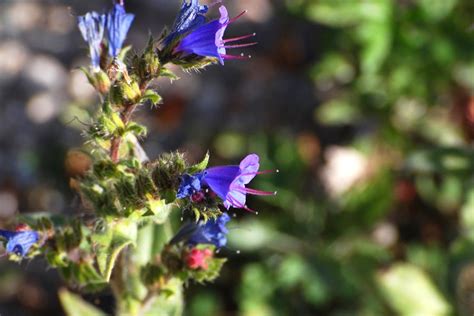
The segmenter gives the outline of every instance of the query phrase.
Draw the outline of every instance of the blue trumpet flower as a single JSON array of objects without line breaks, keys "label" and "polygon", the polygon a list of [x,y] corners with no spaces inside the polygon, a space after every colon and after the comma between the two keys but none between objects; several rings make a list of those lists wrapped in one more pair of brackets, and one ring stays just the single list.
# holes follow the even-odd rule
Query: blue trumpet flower
[{"label": "blue trumpet flower", "polygon": [[114,58],[117,57],[121,50],[124,42],[135,16],[132,14],[126,12],[124,6],[120,4],[115,4],[114,6],[107,15],[106,22],[107,31],[109,48],[108,52],[110,56]]},{"label": "blue trumpet flower", "polygon": [[35,231],[29,230],[14,231],[0,230],[0,235],[6,239],[7,239],[6,250],[7,253],[13,253],[19,256],[24,257],[28,252],[32,245],[38,242],[39,238],[39,234]]},{"label": "blue trumpet flower", "polygon": [[229,43],[255,36],[255,33],[234,38],[227,39],[223,39],[226,27],[247,12],[245,11],[233,19],[229,19],[228,12],[224,5],[219,8],[220,14],[220,18],[199,26],[193,30],[182,39],[174,50],[175,53],[180,53],[185,55],[189,55],[193,54],[204,57],[213,57],[218,59],[221,64],[224,64],[224,60],[229,59],[241,59],[246,57],[227,54],[227,49],[234,48],[240,48],[257,44],[255,42],[239,44],[229,44]]},{"label": "blue trumpet flower", "polygon": [[90,54],[92,67],[96,70],[100,68],[100,63],[101,45],[103,38],[104,34],[104,30],[106,22],[106,16],[102,14],[98,14],[97,12],[90,12],[82,16],[78,16],[78,26],[83,38],[89,45]]},{"label": "blue trumpet flower", "polygon": [[169,34],[163,42],[167,45],[173,41],[176,37],[192,30],[201,25],[205,24],[206,20],[205,14],[208,12],[208,6],[199,4],[199,0],[191,0],[189,3],[187,0],[183,0],[183,3]]}]

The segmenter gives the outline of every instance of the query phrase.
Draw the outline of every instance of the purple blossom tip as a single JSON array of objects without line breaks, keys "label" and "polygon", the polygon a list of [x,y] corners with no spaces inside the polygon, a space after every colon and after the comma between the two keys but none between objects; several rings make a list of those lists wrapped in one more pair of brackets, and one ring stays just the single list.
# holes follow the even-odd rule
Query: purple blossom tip
[{"label": "purple blossom tip", "polygon": [[228,210],[231,206],[237,208],[242,208],[253,212],[246,204],[246,194],[257,195],[275,195],[275,192],[262,191],[248,188],[246,186],[255,176],[259,174],[271,172],[272,171],[265,171],[259,172],[259,156],[256,154],[250,154],[242,160],[238,166],[228,166],[212,167],[205,170],[202,181],[224,201],[224,205]]},{"label": "purple blossom tip", "polygon": [[244,11],[239,15],[234,18],[230,19],[229,18],[228,12],[225,6],[220,6],[219,10],[220,14],[220,18],[202,25],[196,28],[182,39],[178,45],[174,50],[175,53],[181,53],[185,55],[189,55],[193,54],[204,57],[213,57],[218,59],[221,64],[224,64],[224,60],[229,59],[239,59],[246,58],[242,55],[227,55],[227,49],[248,47],[256,44],[255,42],[229,45],[228,43],[239,41],[251,37],[255,36],[255,33],[243,36],[227,39],[223,39],[225,31],[228,25],[232,23],[244,15],[248,11]]},{"label": "purple blossom tip", "polygon": [[191,0],[190,2],[183,0],[181,8],[172,27],[169,35],[165,38],[164,43],[167,45],[177,38],[177,37],[198,27],[206,23],[206,19],[205,15],[208,11],[208,6],[199,4],[199,0]]}]

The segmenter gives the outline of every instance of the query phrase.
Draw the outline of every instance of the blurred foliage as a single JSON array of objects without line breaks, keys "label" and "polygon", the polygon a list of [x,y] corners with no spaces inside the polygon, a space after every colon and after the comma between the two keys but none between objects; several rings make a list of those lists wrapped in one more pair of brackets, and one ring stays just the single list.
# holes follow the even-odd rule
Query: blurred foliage
[{"label": "blurred foliage", "polygon": [[[280,170],[279,174],[256,180],[259,187],[278,191],[276,198],[265,201],[258,221],[240,220],[231,236],[231,247],[242,251],[223,272],[241,280],[234,286],[239,312],[246,315],[473,315],[474,274],[472,266],[474,259],[474,156],[470,144],[474,139],[474,2],[467,0],[368,0],[286,0],[286,6],[292,17],[311,21],[320,26],[318,59],[306,70],[315,88],[314,129],[301,132],[280,131],[272,134],[243,135],[229,129],[215,138],[214,149],[224,159],[233,159],[247,150],[263,153],[263,165]],[[223,297],[218,292],[212,296],[208,292],[191,296],[189,315],[201,315],[203,310],[214,313],[222,308],[215,297]],[[324,130],[343,137],[328,137]]]}]

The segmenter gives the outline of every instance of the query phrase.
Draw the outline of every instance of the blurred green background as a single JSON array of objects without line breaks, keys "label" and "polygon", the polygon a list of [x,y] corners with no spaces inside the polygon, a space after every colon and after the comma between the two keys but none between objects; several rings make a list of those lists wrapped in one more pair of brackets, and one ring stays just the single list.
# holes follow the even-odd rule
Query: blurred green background
[{"label": "blurred green background", "polygon": [[[259,45],[250,49],[253,58],[210,68],[201,73],[180,73],[181,80],[172,84],[162,80],[155,85],[166,102],[158,109],[144,109],[137,116],[151,131],[143,146],[152,158],[167,150],[183,150],[191,161],[198,161],[209,148],[214,164],[235,163],[249,151],[261,154],[263,169],[279,169],[281,173],[257,177],[252,187],[279,192],[275,198],[251,198],[249,205],[260,212],[258,216],[238,209],[231,225],[230,244],[221,252],[230,259],[218,281],[205,286],[190,284],[187,293],[187,315],[396,315],[417,316],[472,315],[474,311],[474,150],[471,146],[474,139],[474,0],[236,0],[224,2],[235,15],[248,8],[246,16],[228,28],[229,36],[256,32]],[[77,67],[88,63],[86,47],[76,29],[74,17],[91,9],[100,10],[109,5],[109,1],[0,1],[0,221],[3,226],[13,222],[15,214],[42,211],[76,213],[80,205],[68,185],[69,178],[81,172],[87,163],[77,151],[83,141],[80,132],[95,110],[96,97]],[[61,315],[55,292],[62,284],[54,271],[46,270],[43,259],[16,265],[0,259],[0,315]],[[149,31],[156,35],[174,19],[180,0],[129,0],[126,8],[137,15],[128,40],[138,50],[145,45]],[[86,297],[107,310],[112,308],[110,293]]]}]

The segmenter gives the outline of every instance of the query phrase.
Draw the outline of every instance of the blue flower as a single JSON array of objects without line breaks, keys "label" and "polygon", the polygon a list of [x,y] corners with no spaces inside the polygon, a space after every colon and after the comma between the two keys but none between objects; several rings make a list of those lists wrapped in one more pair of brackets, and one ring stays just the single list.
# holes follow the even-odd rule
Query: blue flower
[{"label": "blue flower", "polygon": [[199,4],[199,0],[191,0],[189,3],[187,0],[183,0],[181,8],[177,16],[169,35],[165,38],[164,43],[167,45],[173,41],[176,37],[180,35],[190,31],[201,25],[203,25],[206,21],[205,15],[208,11],[208,6]]},{"label": "blue flower", "polygon": [[220,19],[214,20],[208,23],[198,26],[182,39],[174,50],[175,53],[180,53],[185,55],[189,55],[193,54],[204,57],[216,57],[222,65],[225,59],[241,59],[246,57],[231,55],[227,54],[226,49],[233,48],[237,48],[250,46],[257,43],[249,43],[230,45],[227,43],[238,41],[247,38],[255,36],[255,33],[230,39],[222,39],[227,26],[242,16],[246,11],[242,12],[239,16],[229,20],[227,9],[223,6],[219,7],[220,15]]},{"label": "blue flower", "polygon": [[100,61],[101,45],[104,33],[104,29],[106,21],[106,16],[99,14],[96,12],[90,12],[83,16],[78,16],[78,26],[81,33],[85,41],[89,44],[91,63],[94,69],[100,69]]},{"label": "blue flower", "polygon": [[12,231],[0,230],[0,236],[1,236],[7,239],[6,250],[7,253],[13,253],[19,256],[24,257],[28,252],[32,245],[38,242],[39,238],[39,234],[35,231],[28,230],[18,231]]},{"label": "blue flower", "polygon": [[269,192],[246,188],[245,185],[249,183],[256,175],[269,172],[271,171],[265,171],[259,172],[259,156],[255,154],[250,154],[243,159],[238,166],[236,165],[212,167],[205,170],[202,177],[201,185],[206,185],[224,201],[224,205],[228,210],[231,206],[237,208],[241,208],[251,211],[253,211],[246,206],[246,194],[261,195],[275,195],[277,192]]},{"label": "blue flower", "polygon": [[201,190],[201,182],[202,174],[198,174],[194,175],[185,174],[181,176],[180,181],[180,185],[178,189],[177,195],[178,196],[176,197],[181,199],[186,197],[191,196]]},{"label": "blue flower", "polygon": [[230,221],[231,217],[226,213],[224,213],[216,219],[212,219],[208,220],[205,224],[199,223],[197,228],[189,238],[187,243],[191,245],[204,244],[212,244],[219,248],[224,247],[227,242],[227,238],[228,230],[225,225]]},{"label": "blue flower", "polygon": [[117,57],[121,50],[127,34],[134,19],[134,14],[126,13],[124,6],[120,4],[115,4],[114,6],[107,15],[106,22],[108,36],[109,48],[108,52],[110,56],[114,58]]},{"label": "blue flower", "polygon": [[224,247],[227,242],[228,229],[226,228],[226,224],[231,220],[230,216],[226,213],[224,213],[216,219],[210,219],[206,222],[200,221],[198,223],[194,222],[189,222],[182,226],[169,243],[174,244],[184,241],[189,245],[194,246],[198,244],[212,244],[219,248]]}]

